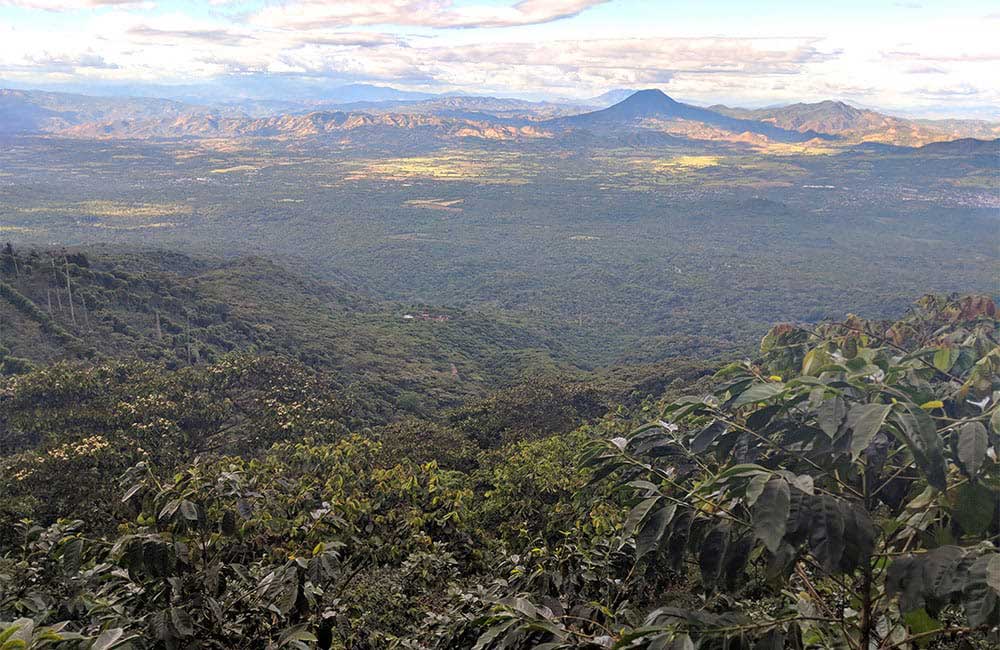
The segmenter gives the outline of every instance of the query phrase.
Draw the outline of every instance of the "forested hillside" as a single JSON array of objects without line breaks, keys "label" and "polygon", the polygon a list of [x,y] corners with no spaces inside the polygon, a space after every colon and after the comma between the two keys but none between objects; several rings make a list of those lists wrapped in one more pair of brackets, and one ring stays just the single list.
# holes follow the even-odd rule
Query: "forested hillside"
[{"label": "forested hillside", "polygon": [[[281,278],[282,299],[328,310],[340,336],[356,336],[383,309],[343,292],[298,284],[259,260],[206,268],[189,257],[171,261],[172,276],[146,256],[118,257],[6,253],[19,267],[4,276],[5,321],[6,377],[0,380],[0,622],[1,647],[538,649],[995,648],[1000,617],[1000,462],[1000,319],[990,296],[926,296],[898,322],[848,317],[815,325],[774,326],[750,359],[723,364],[684,362],[484,381],[479,395],[452,393],[451,408],[418,403],[425,393],[390,398],[352,375],[360,357],[296,355],[307,335],[284,330],[262,297],[254,298],[254,277]],[[70,290],[89,315],[67,313]],[[61,286],[64,311],[43,299]],[[452,354],[462,339],[432,338]]]},{"label": "forested hillside", "polygon": [[168,369],[214,362],[232,351],[283,355],[334,375],[345,385],[361,386],[391,409],[404,397],[403,409],[455,405],[468,396],[484,396],[486,390],[536,372],[576,372],[571,355],[558,340],[531,328],[466,311],[423,305],[379,302],[328,282],[307,280],[263,258],[242,258],[226,262],[174,253],[142,251],[18,249],[9,246],[0,253],[0,368],[8,374],[56,360],[118,358],[128,357],[164,365]]}]

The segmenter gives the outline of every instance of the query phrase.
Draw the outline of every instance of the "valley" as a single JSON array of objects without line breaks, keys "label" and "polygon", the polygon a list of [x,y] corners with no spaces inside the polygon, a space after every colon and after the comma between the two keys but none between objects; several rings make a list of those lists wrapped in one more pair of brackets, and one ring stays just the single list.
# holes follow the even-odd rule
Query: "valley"
[{"label": "valley", "polygon": [[[565,362],[592,367],[625,360],[656,361],[679,355],[729,355],[751,347],[775,319],[813,321],[856,308],[873,315],[893,315],[924,291],[992,290],[1000,265],[997,248],[996,141],[970,147],[959,141],[919,149],[823,140],[748,142],[648,138],[656,131],[624,119],[602,117],[589,135],[501,140],[424,133],[404,125],[372,134],[166,139],[103,138],[85,139],[28,134],[8,137],[0,153],[0,236],[19,245],[116,245],[175,248],[208,257],[275,256],[296,273],[321,280],[336,280],[360,293],[385,299],[455,307],[528,324],[566,343]],[[663,102],[643,95],[622,110],[643,120]]]}]

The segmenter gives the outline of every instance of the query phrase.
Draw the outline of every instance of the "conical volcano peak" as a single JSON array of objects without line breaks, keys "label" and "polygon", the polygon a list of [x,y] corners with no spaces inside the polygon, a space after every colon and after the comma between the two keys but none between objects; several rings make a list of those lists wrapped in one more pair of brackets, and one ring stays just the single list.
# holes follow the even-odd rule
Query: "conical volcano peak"
[{"label": "conical volcano peak", "polygon": [[662,91],[658,89],[644,89],[634,93],[618,104],[621,105],[627,105],[646,106],[652,108],[667,106],[678,103]]},{"label": "conical volcano peak", "polygon": [[650,88],[646,89],[638,90],[628,97],[627,100],[646,99],[655,99],[673,101],[672,99],[661,90],[657,88]]}]

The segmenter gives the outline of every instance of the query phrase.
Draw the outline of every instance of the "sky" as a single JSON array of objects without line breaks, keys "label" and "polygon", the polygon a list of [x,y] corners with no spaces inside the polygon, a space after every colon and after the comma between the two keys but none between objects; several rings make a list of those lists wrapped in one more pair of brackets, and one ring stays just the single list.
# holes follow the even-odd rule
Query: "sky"
[{"label": "sky", "polygon": [[208,85],[247,95],[280,97],[293,84],[338,86],[353,83],[369,83],[422,92],[457,92],[531,98],[583,99],[617,88],[659,88],[675,98],[696,103],[753,106],[834,99],[904,115],[1000,119],[1000,6],[994,1],[794,0],[257,0],[0,0],[0,85],[101,92],[118,87]]}]

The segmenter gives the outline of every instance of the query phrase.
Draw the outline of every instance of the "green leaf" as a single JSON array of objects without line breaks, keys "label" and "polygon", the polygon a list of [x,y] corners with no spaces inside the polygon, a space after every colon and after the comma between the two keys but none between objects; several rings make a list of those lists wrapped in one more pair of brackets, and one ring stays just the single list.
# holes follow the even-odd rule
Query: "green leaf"
[{"label": "green leaf", "polygon": [[662,496],[654,496],[644,500],[632,508],[624,525],[624,529],[627,534],[633,534],[637,527],[646,517],[650,511],[660,500]]},{"label": "green leaf", "polygon": [[954,545],[945,545],[932,550],[920,556],[918,561],[921,568],[921,581],[922,588],[926,594],[940,601],[948,601],[952,599],[953,595],[961,591],[964,580],[960,568],[966,555],[962,548]]},{"label": "green leaf", "polygon": [[5,648],[10,641],[20,641],[24,643],[24,647],[31,643],[35,626],[34,621],[29,618],[20,618],[12,622],[9,628],[3,632],[8,642],[4,644]]},{"label": "green leaf", "polygon": [[824,400],[820,405],[817,411],[817,421],[822,431],[829,437],[833,439],[836,435],[847,414],[847,406],[845,400],[839,396],[835,396]]},{"label": "green leaf", "polygon": [[186,499],[181,501],[179,506],[181,514],[184,518],[190,521],[198,521],[198,510],[196,505],[192,502]]},{"label": "green leaf", "polygon": [[121,502],[124,503],[128,501],[144,487],[144,483],[139,483],[130,487],[124,494],[121,499]]},{"label": "green leaf", "polygon": [[1000,553],[993,553],[990,558],[987,565],[986,580],[987,584],[999,594],[1000,594]]},{"label": "green leaf", "polygon": [[961,426],[958,431],[958,458],[966,475],[971,478],[976,476],[985,458],[988,446],[988,434],[984,426],[978,422],[970,422]]},{"label": "green leaf", "polygon": [[960,349],[943,347],[938,349],[934,355],[933,362],[934,367],[942,372],[947,373],[952,368],[959,358]]},{"label": "green leaf", "polygon": [[828,495],[819,495],[814,497],[815,508],[811,523],[810,538],[810,552],[820,563],[827,572],[832,573],[839,564],[845,548],[845,539],[844,535],[846,522],[841,503],[835,498]]},{"label": "green leaf", "polygon": [[517,618],[509,618],[487,629],[478,639],[472,650],[483,650],[491,645],[490,644],[514,625],[519,622]]},{"label": "green leaf", "polygon": [[233,511],[227,509],[224,513],[220,523],[220,531],[223,535],[230,536],[235,534],[237,529],[236,522],[236,516]]},{"label": "green leaf", "polygon": [[278,647],[282,647],[297,641],[314,642],[318,639],[308,629],[308,624],[300,624],[285,630],[280,636],[278,642]]},{"label": "green leaf", "polygon": [[779,382],[761,383],[752,386],[741,394],[733,401],[732,406],[737,407],[747,404],[766,401],[782,393],[785,388],[784,384]]},{"label": "green leaf", "polygon": [[853,434],[851,444],[851,450],[854,458],[858,458],[863,451],[870,445],[875,436],[880,430],[892,408],[890,404],[871,403],[855,407],[856,415],[852,412],[853,428]]},{"label": "green leaf", "polygon": [[669,650],[695,650],[695,646],[690,636],[686,634],[682,633],[676,636],[675,636],[669,647]]},{"label": "green leaf", "polygon": [[[931,632],[942,628],[942,623],[930,616],[924,608],[919,609],[904,613],[904,621],[908,629],[909,635],[917,635]],[[916,642],[919,647],[925,647],[934,639],[930,635]]]},{"label": "green leaf", "polygon": [[969,569],[965,584],[962,593],[962,603],[970,625],[974,627],[985,624],[992,618],[997,607],[998,596],[989,583],[988,572],[993,560],[992,553],[978,557]]},{"label": "green leaf", "polygon": [[64,569],[69,573],[75,573],[80,567],[83,544],[83,539],[75,538],[65,543],[62,547],[62,558]]},{"label": "green leaf", "polygon": [[908,402],[900,402],[894,410],[893,417],[898,426],[897,433],[909,448],[919,469],[924,473],[930,485],[944,492],[947,488],[947,471],[942,442],[933,419],[929,414],[918,406]]},{"label": "green leaf", "polygon": [[772,478],[767,483],[753,507],[753,524],[755,536],[763,541],[768,550],[775,553],[785,534],[790,506],[790,492],[788,484],[784,479]]},{"label": "green leaf", "polygon": [[808,351],[804,357],[802,365],[802,375],[810,376],[814,376],[819,374],[820,369],[827,365],[831,362],[831,357],[824,349],[816,347]]},{"label": "green leaf", "polygon": [[170,619],[174,629],[179,637],[183,637],[192,636],[195,631],[193,620],[189,614],[181,608],[174,607],[170,609]]},{"label": "green leaf", "polygon": [[1000,506],[1000,502],[988,488],[980,484],[965,483],[956,489],[953,495],[953,504],[952,513],[958,523],[966,534],[976,536],[980,535],[988,528]]},{"label": "green leaf", "polygon": [[728,429],[727,425],[715,419],[714,421],[702,429],[694,438],[690,444],[691,451],[695,453],[701,453],[705,451],[717,437],[725,433]]},{"label": "green leaf", "polygon": [[117,644],[124,634],[123,628],[110,628],[102,632],[93,643],[90,647],[90,650],[108,650],[112,648]]},{"label": "green leaf", "polygon": [[158,516],[159,519],[167,519],[173,516],[176,512],[182,500],[174,499],[167,502],[161,510]]},{"label": "green leaf", "polygon": [[658,547],[662,539],[667,526],[673,518],[676,511],[676,504],[670,503],[656,510],[646,518],[636,536],[636,546],[637,560],[641,558]]},{"label": "green leaf", "polygon": [[699,567],[701,571],[702,587],[709,591],[714,590],[723,569],[729,543],[730,527],[729,522],[722,522],[714,527],[709,531],[701,545],[699,556]]},{"label": "green leaf", "polygon": [[762,473],[753,476],[749,482],[745,494],[745,499],[747,506],[752,507],[756,502],[762,493],[766,484],[770,480],[770,475]]}]

